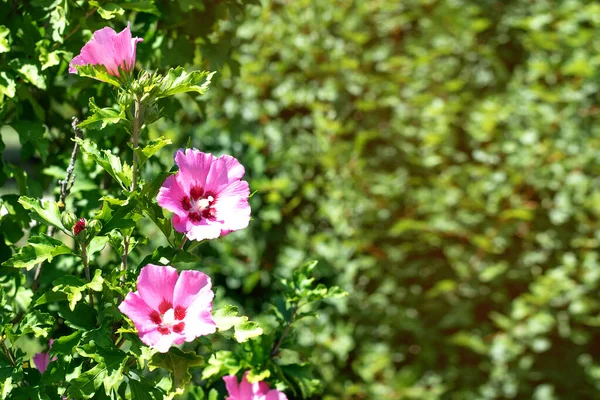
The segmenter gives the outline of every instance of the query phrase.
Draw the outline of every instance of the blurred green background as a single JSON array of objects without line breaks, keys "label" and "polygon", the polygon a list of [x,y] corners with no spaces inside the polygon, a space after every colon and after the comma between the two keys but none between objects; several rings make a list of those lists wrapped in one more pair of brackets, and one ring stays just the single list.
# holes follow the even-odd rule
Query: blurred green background
[{"label": "blurred green background", "polygon": [[[326,305],[318,319],[303,320],[297,336],[323,385],[322,399],[591,399],[600,398],[600,162],[600,3],[581,0],[374,0],[356,1],[310,0],[247,2],[229,0],[127,1],[88,3],[65,1],[0,2],[0,30],[0,115],[4,153],[3,193],[50,194],[61,171],[46,165],[67,165],[71,146],[70,117],[85,118],[89,96],[105,107],[115,101],[108,85],[66,74],[67,63],[94,30],[109,24],[120,31],[130,19],[134,34],[146,40],[138,46],[138,61],[145,69],[161,69],[177,65],[218,71],[209,92],[198,101],[188,95],[164,105],[168,118],[148,127],[148,137],[167,136],[183,147],[187,142],[204,151],[234,154],[245,166],[253,195],[253,220],[249,228],[198,248],[215,282],[250,315],[264,312],[264,300],[272,296],[276,276],[286,276],[306,259],[319,259],[319,280],[344,287],[351,296]],[[85,177],[78,177],[71,206],[83,212],[97,208],[97,197],[87,192]],[[124,133],[111,127],[89,134],[107,149],[128,140]],[[19,240],[12,227],[19,224],[8,213],[1,222],[3,261],[7,245]],[[171,152],[165,151],[160,164],[146,169],[146,177],[172,165]],[[27,167],[28,176],[21,175],[11,163]]]}]

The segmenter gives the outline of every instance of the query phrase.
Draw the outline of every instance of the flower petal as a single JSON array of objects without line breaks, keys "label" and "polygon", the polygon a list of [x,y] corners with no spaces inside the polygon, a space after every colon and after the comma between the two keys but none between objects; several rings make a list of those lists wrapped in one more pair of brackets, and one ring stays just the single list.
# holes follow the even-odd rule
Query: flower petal
[{"label": "flower petal", "polygon": [[243,177],[245,173],[245,169],[241,163],[235,158],[229,155],[221,155],[218,159],[223,161],[227,170],[227,174],[228,176],[229,182],[233,182],[239,180]]},{"label": "flower petal", "polygon": [[265,400],[287,400],[287,396],[284,393],[274,389],[271,389],[267,394]]},{"label": "flower petal", "polygon": [[165,181],[159,191],[157,197],[157,201],[159,205],[167,210],[177,214],[181,217],[187,217],[188,213],[183,207],[182,202],[189,194],[184,192],[182,188],[179,184],[175,176],[171,175]]},{"label": "flower petal", "polygon": [[221,229],[221,223],[214,223],[210,221],[203,219],[201,222],[195,223],[189,220],[187,221],[186,228],[186,235],[189,240],[195,240],[199,241],[207,239],[214,239],[219,237]]},{"label": "flower petal", "polygon": [[229,396],[226,400],[238,400],[240,396],[239,390],[239,386],[237,378],[235,375],[231,375],[227,376],[224,376],[223,379],[225,382],[226,388],[228,392]]},{"label": "flower petal", "polygon": [[36,367],[42,375],[48,366],[50,361],[50,357],[48,353],[38,353],[33,356],[33,361]]},{"label": "flower petal", "polygon": [[137,292],[129,292],[124,300],[118,307],[120,311],[132,320],[136,328],[141,335],[153,330],[157,327],[156,323],[151,320],[150,315],[154,310],[147,304]]},{"label": "flower petal", "polygon": [[[157,329],[149,332],[147,332],[143,335],[140,335],[140,339],[141,339],[143,343],[154,348],[161,353],[166,353],[180,338],[179,334],[171,333],[165,335],[160,333]],[[179,344],[183,342],[180,341]]]},{"label": "flower petal", "polygon": [[159,310],[159,305],[164,302],[173,304],[173,292],[178,278],[178,274],[176,269],[170,266],[161,266],[150,264],[142,268],[137,284],[138,292],[141,297],[147,305],[154,310]]},{"label": "flower petal", "polygon": [[174,289],[173,300],[174,307],[179,306],[187,308],[198,298],[201,298],[204,302],[195,304],[198,306],[203,305],[205,307],[210,306],[214,295],[211,289],[211,280],[207,275],[199,271],[185,270],[181,272]]},{"label": "flower petal", "polygon": [[204,189],[206,185],[206,178],[215,159],[213,155],[209,153],[203,153],[196,149],[187,149],[185,152],[181,149],[176,152],[175,161],[179,168],[177,175],[178,182],[185,192],[189,194],[192,187],[198,186]]}]

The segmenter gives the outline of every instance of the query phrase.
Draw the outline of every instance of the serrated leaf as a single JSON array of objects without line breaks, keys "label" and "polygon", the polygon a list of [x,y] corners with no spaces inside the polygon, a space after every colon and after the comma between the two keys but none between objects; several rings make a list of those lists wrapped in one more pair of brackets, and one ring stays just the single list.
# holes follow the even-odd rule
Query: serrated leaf
[{"label": "serrated leaf", "polygon": [[74,329],[86,331],[92,330],[96,327],[97,317],[97,311],[81,301],[75,307],[72,311],[67,304],[59,303],[58,315],[65,320],[66,325]]},{"label": "serrated leaf", "polygon": [[27,313],[19,323],[18,327],[18,331],[21,335],[32,334],[39,337],[47,337],[51,328],[54,324],[55,320],[50,314],[44,313],[35,310]]},{"label": "serrated leaf", "polygon": [[170,69],[152,88],[152,93],[155,99],[159,99],[181,93],[190,92],[195,92],[202,94],[206,92],[213,76],[216,72],[198,71],[186,72],[184,68],[178,67]]},{"label": "serrated leaf", "polygon": [[3,25],[0,25],[0,53],[10,52],[10,45],[8,39],[10,32],[9,28]]},{"label": "serrated leaf", "polygon": [[112,75],[107,71],[105,66],[100,64],[96,65],[87,64],[89,65],[76,65],[75,67],[77,70],[79,75],[84,77],[88,77],[111,84],[119,88],[121,85],[118,78]]},{"label": "serrated leaf", "polygon": [[84,128],[98,130],[105,128],[109,124],[116,124],[125,119],[125,114],[123,110],[119,110],[112,108],[101,108],[96,105],[93,96],[89,101],[89,106],[91,115],[82,122],[78,124],[78,128]]},{"label": "serrated leaf", "polygon": [[69,308],[74,311],[76,304],[83,298],[83,293],[88,289],[95,291],[102,291],[103,278],[101,276],[101,271],[97,269],[92,280],[88,282],[81,278],[73,275],[66,275],[53,281],[54,286],[52,290],[54,292],[61,292],[66,294],[69,302]]},{"label": "serrated leaf", "polygon": [[212,354],[208,361],[208,365],[202,370],[202,379],[205,380],[214,376],[231,375],[237,374],[241,370],[240,362],[232,351],[225,350],[221,350]]},{"label": "serrated leaf", "polygon": [[191,375],[188,370],[192,367],[199,366],[204,363],[203,357],[199,356],[194,353],[185,353],[173,346],[167,353],[158,353],[153,356],[148,366],[151,371],[159,367],[167,370],[172,373],[174,386],[178,388],[184,388],[191,380]]},{"label": "serrated leaf", "polygon": [[240,343],[245,342],[250,339],[261,335],[264,332],[257,322],[252,321],[248,321],[248,317],[244,316],[238,316],[238,307],[229,305],[215,312],[213,317],[219,331],[225,331],[234,328],[234,339]]},{"label": "serrated leaf", "polygon": [[106,236],[94,236],[90,241],[88,245],[87,250],[88,257],[90,257],[96,253],[102,251],[105,247],[109,240],[110,239]]},{"label": "serrated leaf", "polygon": [[28,61],[23,59],[14,59],[9,62],[10,67],[18,73],[22,78],[40,89],[45,90],[46,86],[45,77],[41,73],[39,66]]},{"label": "serrated leaf", "polygon": [[39,236],[30,237],[28,244],[22,247],[8,260],[1,264],[4,266],[15,268],[25,268],[29,270],[39,263],[46,261],[51,261],[56,256],[66,254],[73,254],[70,248],[60,241],[41,233]]},{"label": "serrated leaf", "polygon": [[0,71],[0,95],[4,95],[10,98],[14,97],[16,93],[16,84],[12,75],[4,71]]},{"label": "serrated leaf", "polygon": [[36,307],[44,304],[57,302],[66,301],[68,299],[66,294],[61,292],[46,292],[36,300],[35,305]]},{"label": "serrated leaf", "polygon": [[138,156],[138,166],[140,167],[153,155],[165,146],[172,143],[170,139],[165,139],[164,137],[160,137],[160,138],[150,141],[145,147],[136,149],[135,150]]},{"label": "serrated leaf", "polygon": [[133,177],[131,167],[126,164],[122,164],[120,158],[114,155],[107,150],[99,150],[96,144],[89,140],[84,140],[77,138],[76,142],[80,144],[82,151],[90,156],[110,175],[121,185],[124,190],[129,190]]},{"label": "serrated leaf", "polygon": [[62,336],[54,340],[51,350],[51,354],[62,354],[71,355],[82,339],[83,333],[82,331],[76,331],[69,335]]},{"label": "serrated leaf", "polygon": [[[115,18],[115,17],[123,15],[125,11],[123,8],[116,4],[112,3],[108,3],[101,6],[98,5],[98,12],[103,19],[107,20]],[[89,2],[92,4],[92,1]],[[96,3],[98,2],[93,2]]]},{"label": "serrated leaf", "polygon": [[136,195],[133,195],[129,198],[124,200],[107,197],[103,197],[99,200],[103,201],[103,205],[101,209],[95,217],[95,218],[103,223],[103,227],[99,235],[106,235],[114,229],[123,229],[135,227],[136,217],[135,211],[138,204]]},{"label": "serrated leaf", "polygon": [[124,3],[119,4],[124,8],[130,10],[148,13],[160,16],[160,12],[154,4],[154,0],[146,0],[144,1],[136,1]]},{"label": "serrated leaf", "polygon": [[49,200],[41,201],[42,200],[23,196],[21,196],[18,201],[25,209],[33,211],[35,213],[34,217],[41,222],[54,226],[66,232],[66,230],[61,222],[59,206],[53,201]]}]

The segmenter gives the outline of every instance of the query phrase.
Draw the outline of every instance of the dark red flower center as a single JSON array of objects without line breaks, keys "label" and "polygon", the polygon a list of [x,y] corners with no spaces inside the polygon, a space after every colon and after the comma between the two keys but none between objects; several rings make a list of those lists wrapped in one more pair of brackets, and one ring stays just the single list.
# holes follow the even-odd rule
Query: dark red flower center
[{"label": "dark red flower center", "polygon": [[168,335],[172,331],[176,333],[182,333],[185,328],[185,324],[183,321],[186,315],[186,308],[180,305],[177,306],[173,309],[172,303],[164,299],[159,305],[158,310],[152,310],[149,314],[150,319],[157,327],[158,332],[164,335]]},{"label": "dark red flower center", "polygon": [[188,218],[195,222],[199,222],[203,219],[214,220],[216,215],[216,211],[214,207],[217,199],[215,194],[211,192],[204,192],[204,189],[198,186],[194,186],[190,190],[189,196],[184,196],[181,200],[181,205],[184,210],[188,212]]}]

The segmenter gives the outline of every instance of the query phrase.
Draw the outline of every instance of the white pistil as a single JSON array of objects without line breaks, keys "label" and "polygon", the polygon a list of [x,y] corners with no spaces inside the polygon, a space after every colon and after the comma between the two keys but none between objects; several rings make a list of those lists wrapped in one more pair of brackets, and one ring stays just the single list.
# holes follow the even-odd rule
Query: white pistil
[{"label": "white pistil", "polygon": [[165,312],[162,317],[162,324],[160,324],[164,327],[171,328],[175,323],[174,310],[171,308]]}]

